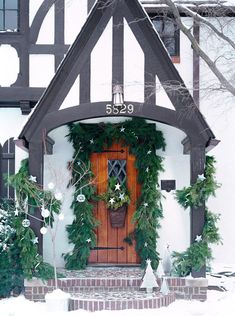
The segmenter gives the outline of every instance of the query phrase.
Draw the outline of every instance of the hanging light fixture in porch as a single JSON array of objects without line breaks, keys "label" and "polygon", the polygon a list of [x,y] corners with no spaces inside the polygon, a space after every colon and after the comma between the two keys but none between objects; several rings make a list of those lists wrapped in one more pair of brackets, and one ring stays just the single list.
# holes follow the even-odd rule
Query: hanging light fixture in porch
[{"label": "hanging light fixture in porch", "polygon": [[113,105],[120,107],[122,107],[124,104],[123,89],[121,85],[114,85],[113,88]]},{"label": "hanging light fixture in porch", "polygon": [[112,104],[106,104],[106,114],[109,115],[118,115],[133,114],[134,110],[134,105],[132,104],[125,104],[124,102],[124,98],[123,89],[122,85],[118,84],[114,85],[113,84],[112,95]]}]

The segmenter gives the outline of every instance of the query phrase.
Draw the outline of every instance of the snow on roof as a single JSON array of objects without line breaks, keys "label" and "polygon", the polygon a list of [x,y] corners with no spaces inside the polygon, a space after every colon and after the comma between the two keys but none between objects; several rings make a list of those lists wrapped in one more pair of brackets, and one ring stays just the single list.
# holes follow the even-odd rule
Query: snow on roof
[{"label": "snow on roof", "polygon": [[[191,5],[200,6],[235,6],[235,0],[212,0],[175,0],[172,2],[180,4],[188,5],[193,6]],[[145,7],[162,6],[167,6],[160,0],[141,0],[141,2]]]}]

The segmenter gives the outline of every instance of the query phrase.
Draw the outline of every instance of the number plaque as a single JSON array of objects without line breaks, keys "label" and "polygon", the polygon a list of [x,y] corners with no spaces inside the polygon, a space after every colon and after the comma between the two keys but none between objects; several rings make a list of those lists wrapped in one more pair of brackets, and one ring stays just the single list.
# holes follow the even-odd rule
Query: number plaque
[{"label": "number plaque", "polygon": [[132,114],[134,111],[134,105],[132,104],[127,104],[129,105],[123,104],[121,106],[113,104],[107,104],[106,107],[106,114],[110,115],[127,114]]}]

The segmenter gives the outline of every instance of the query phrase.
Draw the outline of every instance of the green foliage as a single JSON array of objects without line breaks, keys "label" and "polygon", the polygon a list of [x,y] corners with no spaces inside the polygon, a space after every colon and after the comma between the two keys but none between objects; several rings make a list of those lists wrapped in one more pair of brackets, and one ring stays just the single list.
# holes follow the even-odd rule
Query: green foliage
[{"label": "green foliage", "polygon": [[[54,277],[54,267],[49,264],[45,262],[41,262],[35,270],[33,274],[33,276],[39,278],[43,280],[47,280],[55,278]],[[64,278],[65,276],[61,273],[57,273],[57,277],[60,278]]]},{"label": "green foliage", "polygon": [[16,217],[14,225],[16,230],[16,241],[15,241],[20,252],[19,256],[20,262],[22,268],[23,274],[25,278],[30,279],[33,277],[34,271],[37,266],[39,266],[42,261],[42,259],[40,255],[38,255],[38,249],[37,245],[34,241],[36,237],[33,231],[30,227],[23,227],[22,225],[22,221],[24,218],[21,214],[21,216]]},{"label": "green foliage", "polygon": [[29,174],[28,169],[28,159],[22,161],[20,169],[18,173],[9,177],[7,181],[16,191],[17,203],[8,201],[7,206],[11,205],[12,211],[14,214],[11,226],[14,230],[14,246],[17,251],[18,256],[17,261],[20,268],[22,278],[30,279],[34,276],[37,276],[41,278],[53,278],[55,273],[52,273],[52,267],[48,268],[50,265],[43,262],[43,258],[38,253],[37,239],[33,230],[29,227],[24,227],[21,222],[28,216],[26,215],[32,216],[37,208],[41,208],[48,209],[50,213],[49,217],[44,219],[44,226],[50,225],[52,227],[54,220],[54,213],[60,213],[61,202],[56,199],[51,191],[43,190],[34,180]]},{"label": "green foliage", "polygon": [[0,207],[0,286],[0,297],[9,297],[12,291],[18,293],[20,292],[23,286],[22,270],[19,261],[19,249],[15,243],[16,237],[16,232],[14,226],[14,214],[12,205],[5,202],[4,200]]},{"label": "green foliage", "polygon": [[179,190],[176,191],[176,198],[179,204],[185,208],[190,207],[196,207],[202,205],[203,202],[209,200],[207,199],[211,196],[215,196],[215,190],[221,186],[216,182],[215,177],[215,166],[214,168],[215,161],[214,157],[210,156],[206,156],[206,163],[204,175],[205,179],[203,180],[202,181],[199,177],[197,180],[194,184],[188,187],[184,187],[183,189]]},{"label": "green foliage", "polygon": [[221,239],[216,224],[219,218],[219,216],[210,212],[206,209],[206,214],[205,225],[203,230],[202,239],[196,243],[196,241],[182,253],[176,252],[173,253],[174,263],[174,267],[176,274],[183,277],[189,275],[193,270],[198,271],[204,266],[209,263],[212,258],[212,251],[208,244],[215,243],[219,243]]},{"label": "green foliage", "polygon": [[[156,130],[155,124],[149,124],[144,120],[139,118],[135,118],[119,124],[75,124],[73,123],[69,125],[69,133],[67,137],[74,147],[73,166],[75,169],[71,183],[76,184],[78,188],[90,180],[91,174],[83,178],[81,182],[78,181],[78,174],[82,174],[82,170],[89,166],[89,161],[90,155],[94,152],[102,152],[103,148],[108,148],[115,142],[120,142],[129,147],[130,153],[136,156],[136,166],[138,170],[138,180],[141,185],[141,194],[133,220],[136,228],[134,234],[136,241],[136,249],[142,261],[142,266],[145,266],[146,259],[152,260],[152,267],[157,268],[159,257],[156,251],[157,228],[160,226],[159,221],[162,217],[161,195],[157,185],[159,172],[163,170],[162,165],[162,158],[156,155],[156,150],[165,149],[165,143],[162,132]],[[72,208],[74,209],[75,218],[72,224],[67,227],[70,242],[74,244],[74,248],[72,252],[65,255],[66,263],[66,268],[72,269],[85,268],[90,253],[90,249],[95,246],[96,240],[94,230],[98,223],[94,218],[92,201],[97,200],[94,186],[90,185],[82,190],[86,197],[86,200],[83,204],[76,201],[77,196],[75,192]],[[90,241],[88,244],[87,237]]]},{"label": "green foliage", "polygon": [[[202,234],[198,241],[196,241],[182,253],[174,252],[173,255],[174,262],[173,263],[176,274],[180,276],[188,276],[193,270],[198,271],[212,259],[212,251],[208,244],[219,243],[221,239],[217,225],[219,219],[219,215],[211,213],[206,208],[205,218],[205,222]],[[186,209],[188,207],[197,207],[203,204],[211,196],[215,196],[215,190],[221,186],[215,181],[215,161],[214,157],[206,156],[206,163],[204,175],[204,179],[198,178],[195,184],[181,190],[177,190],[176,194],[176,198],[180,205]]]},{"label": "green foliage", "polygon": [[28,159],[26,159],[21,161],[21,166],[18,173],[14,175],[12,175],[6,179],[9,185],[11,185],[15,189],[18,206],[17,207],[20,212],[25,212],[26,207],[28,208],[27,212],[34,215],[36,208],[42,208],[42,206],[50,211],[50,215],[49,218],[45,219],[45,223],[48,224],[52,227],[54,220],[54,213],[58,214],[60,210],[61,206],[61,202],[56,199],[51,191],[44,190],[37,182],[32,181],[28,169]]},{"label": "green foliage", "polygon": [[[120,185],[120,190],[118,190],[116,189],[116,185],[119,184],[119,183],[116,177],[112,177],[109,179],[107,191],[99,196],[100,199],[105,201],[108,209],[116,210],[125,204],[130,204],[130,198],[129,193],[127,189],[125,184]],[[109,201],[113,199],[113,203]]]}]

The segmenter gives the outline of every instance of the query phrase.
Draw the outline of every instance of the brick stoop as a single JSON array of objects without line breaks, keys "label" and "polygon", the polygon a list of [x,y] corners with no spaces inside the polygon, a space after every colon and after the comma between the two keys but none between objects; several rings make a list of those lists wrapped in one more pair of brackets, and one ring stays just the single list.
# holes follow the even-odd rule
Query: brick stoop
[{"label": "brick stoop", "polygon": [[[136,269],[126,268],[88,268],[83,271],[68,271],[64,270],[59,272],[64,273],[65,277],[58,280],[58,287],[62,290],[71,294],[70,305],[70,310],[83,309],[90,311],[106,309],[111,310],[128,309],[157,308],[168,305],[178,298],[183,299],[195,299],[203,301],[207,299],[207,280],[203,278],[196,279],[190,278],[183,278],[165,277],[169,287],[170,291],[169,295],[162,296],[159,292],[159,288],[150,294],[146,294],[146,292],[140,289],[141,279],[143,275],[143,270],[135,268]],[[34,279],[29,281],[25,280],[25,297],[30,300],[37,301],[45,301],[45,294],[52,292],[55,288],[55,284],[54,280],[43,281],[38,279]],[[162,280],[157,279],[160,288]]]},{"label": "brick stoop", "polygon": [[166,295],[163,295],[157,292],[152,293],[148,295],[145,293],[140,294],[140,292],[129,292],[129,293],[125,291],[116,293],[117,292],[107,292],[100,293],[95,295],[90,293],[89,297],[83,297],[83,295],[79,294],[72,295],[69,307],[71,311],[73,310],[84,309],[89,311],[110,310],[138,309],[154,309],[166,306],[175,301],[175,297],[174,293],[170,293]]}]

